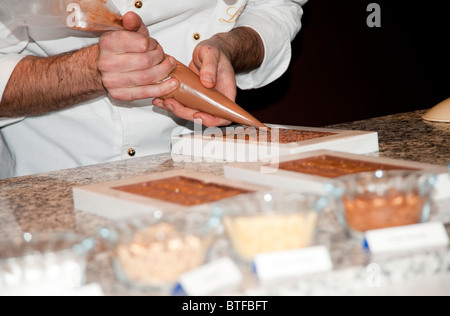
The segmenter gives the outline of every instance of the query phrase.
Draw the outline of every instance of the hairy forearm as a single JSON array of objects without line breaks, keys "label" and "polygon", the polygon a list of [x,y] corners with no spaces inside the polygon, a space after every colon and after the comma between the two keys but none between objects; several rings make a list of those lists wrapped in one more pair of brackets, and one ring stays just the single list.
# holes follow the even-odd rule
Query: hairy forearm
[{"label": "hairy forearm", "polygon": [[106,94],[97,65],[98,55],[98,44],[74,52],[53,57],[42,58],[31,56],[25,58],[17,65],[12,74],[5,89],[0,105],[0,117],[18,117],[39,115],[67,108],[81,102],[90,100],[99,96]]},{"label": "hairy forearm", "polygon": [[262,40],[257,32],[250,28],[246,27],[239,27],[227,33],[218,33],[210,39],[215,42],[227,56],[231,62],[236,73],[248,72],[261,66],[265,56],[265,49]]}]

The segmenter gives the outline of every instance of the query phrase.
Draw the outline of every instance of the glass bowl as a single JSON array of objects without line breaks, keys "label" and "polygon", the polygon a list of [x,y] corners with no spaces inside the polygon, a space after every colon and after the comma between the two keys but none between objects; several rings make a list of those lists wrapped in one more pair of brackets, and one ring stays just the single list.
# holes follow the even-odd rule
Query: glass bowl
[{"label": "glass bowl", "polygon": [[64,290],[70,290],[82,286],[85,281],[88,255],[95,245],[94,239],[70,232],[61,233],[39,233],[35,234],[25,233],[21,239],[0,242],[0,294],[5,295],[42,295],[47,292],[51,295],[60,293]]},{"label": "glass bowl", "polygon": [[259,192],[243,195],[218,203],[213,206],[215,212],[220,214],[225,231],[231,244],[234,255],[244,262],[251,262],[257,254],[308,247],[314,244],[317,229],[317,225],[320,212],[328,205],[328,200],[323,197],[311,194],[305,194],[285,192]]},{"label": "glass bowl", "polygon": [[363,173],[341,177],[326,184],[326,189],[332,196],[338,219],[348,235],[361,239],[366,231],[378,229],[422,223],[427,221],[430,215],[431,199],[436,180],[436,175],[418,171],[380,171]]},{"label": "glass bowl", "polygon": [[157,210],[147,215],[132,218],[108,228],[100,228],[99,235],[108,242],[113,254],[113,264],[117,279],[123,283],[142,290],[157,290],[166,293],[174,288],[180,275],[207,263],[208,253],[215,238],[215,232],[221,221],[214,218],[209,212],[183,209],[178,211],[163,211]]}]

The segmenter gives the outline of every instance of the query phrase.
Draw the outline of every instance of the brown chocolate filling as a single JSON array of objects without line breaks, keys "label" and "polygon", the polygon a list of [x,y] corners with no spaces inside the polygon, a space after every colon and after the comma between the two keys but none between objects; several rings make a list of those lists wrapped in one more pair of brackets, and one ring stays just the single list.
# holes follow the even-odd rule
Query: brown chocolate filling
[{"label": "brown chocolate filling", "polygon": [[75,27],[73,28],[88,31],[98,32],[117,29],[118,30],[123,29],[123,19],[122,15],[118,12],[112,12],[107,6],[107,0],[74,0],[73,3],[80,5],[80,10],[84,13],[85,17],[82,22],[86,23],[86,27]]},{"label": "brown chocolate filling", "polygon": [[393,190],[386,196],[379,196],[373,193],[366,192],[351,198],[347,197],[343,197],[343,201],[345,209],[345,215],[347,224],[351,229],[362,232],[370,230],[392,227],[416,224],[420,222],[424,205],[426,201],[426,197],[420,197],[417,192],[409,194],[399,191]]},{"label": "brown chocolate filling", "polygon": [[200,180],[179,176],[177,177],[168,178],[147,182],[113,188],[117,190],[130,193],[186,206],[192,206],[209,203],[217,201],[242,194],[249,193],[249,191],[213,183],[208,183]]},{"label": "brown chocolate filling", "polygon": [[311,131],[288,129],[278,129],[278,133],[272,133],[273,128],[251,129],[248,128],[244,130],[240,129],[236,129],[232,132],[228,132],[222,137],[229,139],[236,139],[234,140],[244,139],[250,142],[268,142],[279,143],[283,144],[300,142],[308,140],[320,138],[329,136],[336,135],[336,133],[327,132]]},{"label": "brown chocolate filling", "polygon": [[320,176],[328,178],[335,178],[346,175],[364,172],[371,172],[379,170],[418,170],[416,169],[408,168],[385,164],[375,163],[326,155],[319,156],[285,162],[280,164],[280,169],[295,172]]}]

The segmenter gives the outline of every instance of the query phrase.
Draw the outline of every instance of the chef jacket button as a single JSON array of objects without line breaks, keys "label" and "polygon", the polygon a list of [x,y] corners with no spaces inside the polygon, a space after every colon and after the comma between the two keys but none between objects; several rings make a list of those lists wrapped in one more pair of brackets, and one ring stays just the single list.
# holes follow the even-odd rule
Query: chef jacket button
[{"label": "chef jacket button", "polygon": [[198,39],[199,41],[201,37],[199,33],[195,33],[193,36],[194,40],[198,41]]},{"label": "chef jacket button", "polygon": [[137,1],[135,2],[135,6],[138,10],[139,9],[143,7],[143,2],[141,1]]},{"label": "chef jacket button", "polygon": [[136,153],[135,149],[131,148],[129,149],[128,150],[128,154],[130,157],[134,157],[136,154]]}]

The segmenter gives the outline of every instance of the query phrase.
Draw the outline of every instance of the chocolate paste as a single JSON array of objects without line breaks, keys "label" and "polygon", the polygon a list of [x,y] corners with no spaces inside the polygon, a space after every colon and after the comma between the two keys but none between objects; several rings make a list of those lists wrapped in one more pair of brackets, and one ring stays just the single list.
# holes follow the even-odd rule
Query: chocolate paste
[{"label": "chocolate paste", "polygon": [[106,0],[74,0],[73,3],[78,4],[80,8],[80,10],[84,15],[81,21],[82,27],[74,27],[75,29],[79,29],[83,30],[96,32],[112,30],[118,30],[123,29],[123,19],[122,15],[118,12],[113,12],[111,4]]},{"label": "chocolate paste", "polygon": [[325,155],[285,162],[280,164],[280,169],[284,170],[330,178],[335,178],[346,175],[364,172],[371,172],[379,170],[418,170],[409,168],[390,165],[343,158]]},{"label": "chocolate paste", "polygon": [[190,108],[229,120],[236,123],[248,126],[261,127],[265,127],[265,125],[263,124],[242,108],[215,89],[209,89],[203,86],[198,75],[182,63],[178,62],[175,69],[169,77],[178,79],[180,83],[178,88],[162,98],[165,99],[173,98],[182,104]]},{"label": "chocolate paste", "polygon": [[345,209],[345,214],[347,225],[352,229],[361,232],[365,232],[369,230],[379,229],[398,226],[411,225],[419,223],[421,219],[424,205],[426,201],[426,197],[419,198],[418,193],[406,194],[402,192],[394,190],[387,196],[380,196],[376,194],[367,192],[353,197],[343,197],[343,201]]},{"label": "chocolate paste", "polygon": [[180,176],[147,182],[113,188],[116,190],[122,191],[156,199],[186,206],[192,206],[209,203],[250,192],[232,187],[211,183],[207,183],[200,180]]},{"label": "chocolate paste", "polygon": [[268,142],[279,143],[283,144],[300,142],[313,139],[336,135],[336,133],[324,132],[309,131],[289,129],[277,129],[277,133],[272,132],[274,129],[270,128],[250,129],[248,128],[244,130],[240,129],[235,129],[231,132],[227,131],[223,138],[244,139],[251,142]]}]

